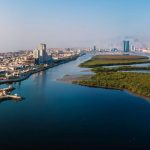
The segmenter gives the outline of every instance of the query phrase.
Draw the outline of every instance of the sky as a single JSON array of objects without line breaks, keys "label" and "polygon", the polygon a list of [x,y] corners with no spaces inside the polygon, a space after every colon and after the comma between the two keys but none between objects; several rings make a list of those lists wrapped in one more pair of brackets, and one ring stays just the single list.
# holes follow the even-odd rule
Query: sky
[{"label": "sky", "polygon": [[150,29],[149,31],[150,23],[150,0],[0,0],[0,52],[5,51],[13,51],[25,49],[32,49],[36,47],[39,43],[46,43],[48,48],[57,47],[90,47],[96,45],[101,48],[105,47],[114,46],[118,46],[123,39],[131,39],[136,42],[139,41],[144,46],[150,46]]}]

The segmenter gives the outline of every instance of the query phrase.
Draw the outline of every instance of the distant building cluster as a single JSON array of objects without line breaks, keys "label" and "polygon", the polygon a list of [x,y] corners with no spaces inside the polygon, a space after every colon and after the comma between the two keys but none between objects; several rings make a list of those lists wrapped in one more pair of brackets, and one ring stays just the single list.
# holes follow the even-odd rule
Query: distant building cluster
[{"label": "distant building cluster", "polygon": [[128,52],[132,52],[145,53],[150,53],[150,48],[147,48],[135,47],[133,43],[131,45],[130,43],[132,42],[128,41],[123,41],[123,52],[128,53]]},{"label": "distant building cluster", "polygon": [[88,52],[92,52],[96,54],[98,52],[101,54],[131,54],[129,53],[139,54],[150,55],[150,48],[139,48],[134,45],[134,43],[129,41],[130,40],[126,40],[122,42],[122,48],[107,48],[103,49],[99,48],[94,45],[93,47],[83,48],[52,48],[46,49],[46,44],[40,43],[37,48],[32,50],[27,50],[16,52],[14,52],[0,53],[0,80],[12,79],[26,75],[31,72],[40,70],[44,67],[54,65],[58,62],[67,60],[71,58],[71,59],[75,57],[83,54]]},{"label": "distant building cluster", "polygon": [[107,53],[111,54],[116,53],[120,54],[125,53],[125,54],[132,53],[139,53],[137,54],[141,53],[150,54],[150,48],[140,47],[134,45],[136,45],[135,43],[128,40],[124,40],[121,45],[123,45],[119,48],[114,47],[110,48],[96,48],[95,44],[91,50],[92,51],[98,51],[102,53]]},{"label": "distant building cluster", "polygon": [[57,60],[64,59],[75,56],[75,55],[79,55],[81,52],[81,50],[76,48],[52,48],[48,50],[48,54],[51,55],[53,60]]},{"label": "distant building cluster", "polygon": [[73,58],[77,57],[82,53],[80,49],[72,48],[71,49],[69,48],[66,49],[62,48],[54,48],[48,49],[46,48],[46,44],[40,43],[36,49],[31,50],[27,50],[16,52],[0,53],[0,81],[10,79],[22,78],[25,76],[26,76],[32,72],[35,72],[43,69],[44,67],[53,66],[53,65],[61,60],[63,61],[67,60],[71,60]]}]

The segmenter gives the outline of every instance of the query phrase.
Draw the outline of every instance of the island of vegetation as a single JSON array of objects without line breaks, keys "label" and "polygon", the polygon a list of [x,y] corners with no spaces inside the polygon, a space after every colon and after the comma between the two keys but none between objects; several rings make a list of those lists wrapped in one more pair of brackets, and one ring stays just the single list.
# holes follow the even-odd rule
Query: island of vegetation
[{"label": "island of vegetation", "polygon": [[99,56],[94,56],[92,59],[80,64],[80,67],[85,67],[92,68],[101,66],[105,66],[120,65],[128,65],[135,64],[146,63],[150,63],[150,61],[148,57],[142,56],[138,56],[122,55],[97,55]]},{"label": "island of vegetation", "polygon": [[138,95],[139,95],[150,98],[150,75],[149,73],[129,72],[132,71],[139,71],[143,70],[150,71],[150,66],[146,67],[130,66],[124,66],[109,68],[103,66],[114,65],[125,65],[134,64],[145,63],[149,63],[150,61],[147,57],[139,56],[130,56],[124,55],[126,56],[120,56],[116,55],[108,56],[107,55],[103,56],[102,55],[100,56],[96,56],[94,57],[90,60],[85,62],[80,65],[82,67],[90,67],[95,74],[94,75],[90,75],[88,79],[86,76],[84,80],[84,76],[76,78],[77,79],[71,82],[76,84],[93,87],[110,88],[114,89],[127,90]]}]

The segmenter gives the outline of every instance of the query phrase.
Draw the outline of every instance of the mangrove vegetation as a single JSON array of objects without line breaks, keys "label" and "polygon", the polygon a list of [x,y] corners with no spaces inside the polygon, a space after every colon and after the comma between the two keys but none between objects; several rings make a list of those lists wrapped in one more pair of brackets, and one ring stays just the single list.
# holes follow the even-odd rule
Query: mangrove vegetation
[{"label": "mangrove vegetation", "polygon": [[138,56],[122,55],[97,55],[99,56],[94,56],[92,59],[80,64],[80,67],[85,67],[90,68],[102,66],[106,66],[119,65],[128,65],[135,64],[146,63],[150,63],[150,61],[148,57],[142,56]]},{"label": "mangrove vegetation", "polygon": [[82,66],[91,67],[93,72],[95,72],[96,73],[89,78],[87,79],[73,81],[73,83],[86,86],[95,87],[110,88],[123,90],[127,90],[136,94],[150,98],[150,74],[148,73],[125,72],[124,71],[146,70],[150,70],[150,66],[146,67],[130,66],[123,66],[110,68],[106,67],[101,67],[101,64],[105,64],[105,66],[112,64],[120,63],[120,64],[129,62],[128,63],[128,64],[132,62],[132,64],[135,63],[135,64],[140,62],[140,63],[145,61],[146,63],[150,61],[149,60],[147,57],[139,56],[95,56],[95,57],[88,61],[87,61],[80,65]]}]

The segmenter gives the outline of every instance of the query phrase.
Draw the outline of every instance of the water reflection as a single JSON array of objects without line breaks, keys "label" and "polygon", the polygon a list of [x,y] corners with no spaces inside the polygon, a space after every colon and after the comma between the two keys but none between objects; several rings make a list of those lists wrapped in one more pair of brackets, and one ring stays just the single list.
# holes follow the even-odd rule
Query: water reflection
[{"label": "water reflection", "polygon": [[137,64],[127,65],[117,65],[107,66],[104,67],[108,68],[113,68],[123,66],[133,66],[142,67],[146,67],[150,66],[150,63],[145,63],[141,64]]},{"label": "water reflection", "polygon": [[47,75],[47,71],[43,71],[39,72],[35,74],[32,75],[32,79],[35,84],[36,82],[37,87],[40,87],[38,86],[43,87],[44,87],[45,83],[46,85]]},{"label": "water reflection", "polygon": [[95,149],[99,146],[104,144],[111,145],[121,143],[121,147],[123,145],[132,146],[131,140],[134,139],[135,147],[139,148],[140,144],[148,145],[150,137],[150,128],[149,124],[150,120],[150,104],[139,97],[134,96],[125,92],[98,88],[92,88],[69,84],[55,82],[56,79],[66,74],[81,73],[79,72],[83,69],[78,67],[79,64],[89,58],[89,56],[84,56],[74,61],[70,62],[33,75],[28,79],[14,85],[17,93],[27,98],[20,103],[6,102],[0,105],[0,141],[1,149],[7,145],[11,147],[16,147],[20,146],[20,149],[29,149],[30,145],[34,147],[33,149],[53,149],[51,145],[56,145],[56,149],[60,146],[68,145],[68,142],[72,147],[77,145],[75,143],[81,143],[84,147],[80,149]]}]

